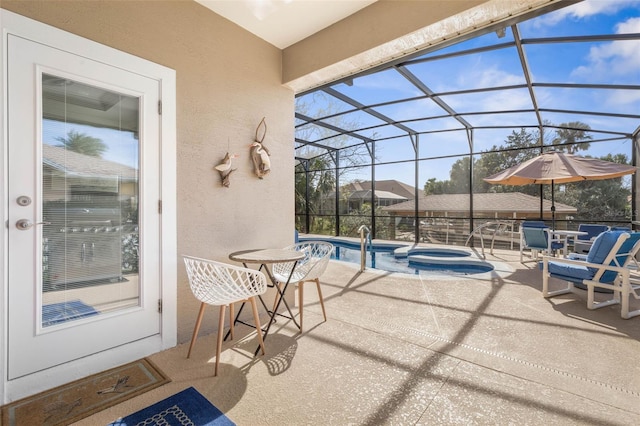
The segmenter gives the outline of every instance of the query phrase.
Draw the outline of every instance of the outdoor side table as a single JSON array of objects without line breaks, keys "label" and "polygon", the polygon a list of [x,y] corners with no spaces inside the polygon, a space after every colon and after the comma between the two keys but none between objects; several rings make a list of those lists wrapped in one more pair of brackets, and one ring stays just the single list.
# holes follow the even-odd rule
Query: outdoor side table
[{"label": "outdoor side table", "polygon": [[[284,297],[294,271],[299,260],[304,258],[304,253],[295,250],[285,249],[250,249],[234,252],[229,255],[229,259],[233,261],[240,262],[247,268],[247,264],[260,264],[259,270],[263,270],[272,283],[269,287],[274,287],[279,294],[278,300],[272,312],[265,304],[261,297],[260,299],[263,306],[270,316],[266,329],[264,331],[263,339],[266,340],[271,325],[275,320],[276,315],[280,315],[292,320],[299,330],[300,326],[297,322],[289,306]],[[270,264],[279,263],[286,263],[291,261],[293,265],[287,281],[281,291],[277,284],[276,280],[267,266]],[[281,303],[284,303],[287,310],[290,316],[288,317],[277,313]],[[234,320],[234,324],[238,321],[237,319],[242,311],[243,303]],[[259,346],[254,353],[258,354]]]},{"label": "outdoor side table", "polygon": [[563,257],[567,257],[567,250],[569,239],[575,239],[575,237],[583,235],[588,235],[588,233],[583,231],[563,230],[548,230],[551,235],[559,237],[563,244]]}]

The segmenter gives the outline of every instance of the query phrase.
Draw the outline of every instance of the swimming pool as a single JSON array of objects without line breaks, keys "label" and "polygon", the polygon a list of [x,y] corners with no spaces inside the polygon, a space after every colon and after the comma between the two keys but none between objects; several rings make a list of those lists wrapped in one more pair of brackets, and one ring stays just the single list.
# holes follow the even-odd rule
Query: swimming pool
[{"label": "swimming pool", "polygon": [[[492,263],[478,258],[474,253],[469,250],[444,247],[415,247],[403,244],[374,242],[366,255],[366,267],[380,270],[417,275],[423,274],[449,276],[461,276],[481,274],[493,271],[495,267]],[[322,239],[331,243],[336,247],[331,258],[360,265],[361,259],[360,242],[331,238]],[[302,238],[300,240],[317,240],[320,238]]]},{"label": "swimming pool", "polygon": [[399,250],[395,254],[397,258],[403,257],[420,255],[433,257],[450,258],[456,258],[471,257],[473,252],[466,250],[452,248],[442,247],[433,248],[429,247],[415,247],[408,250]]}]

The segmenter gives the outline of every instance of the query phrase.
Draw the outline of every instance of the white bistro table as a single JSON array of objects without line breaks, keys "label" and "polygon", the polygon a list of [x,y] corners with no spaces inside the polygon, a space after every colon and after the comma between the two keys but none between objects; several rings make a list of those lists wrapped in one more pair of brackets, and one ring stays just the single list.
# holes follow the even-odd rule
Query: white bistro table
[{"label": "white bistro table", "polygon": [[552,240],[562,242],[563,246],[562,253],[565,258],[567,255],[567,249],[568,243],[570,239],[574,239],[578,236],[588,235],[588,233],[583,231],[565,230],[549,230],[550,235]]},{"label": "white bistro table", "polygon": [[[260,299],[264,308],[270,315],[270,319],[264,332],[263,339],[266,340],[271,325],[275,320],[276,314],[292,320],[299,330],[300,326],[297,322],[288,304],[285,299],[284,295],[295,270],[297,263],[305,257],[304,253],[299,251],[288,249],[250,249],[231,253],[228,258],[233,261],[241,262],[245,268],[249,264],[260,264],[259,270],[263,270],[269,278],[272,284],[268,287],[274,287],[278,293],[276,306],[270,311],[260,296]],[[287,281],[281,290],[276,284],[276,280],[269,269],[268,265],[276,263],[286,263],[288,262],[294,263]],[[284,303],[290,316],[288,317],[277,312],[281,302]],[[235,323],[241,312],[244,303],[233,321]],[[259,346],[256,351],[257,354]]]}]

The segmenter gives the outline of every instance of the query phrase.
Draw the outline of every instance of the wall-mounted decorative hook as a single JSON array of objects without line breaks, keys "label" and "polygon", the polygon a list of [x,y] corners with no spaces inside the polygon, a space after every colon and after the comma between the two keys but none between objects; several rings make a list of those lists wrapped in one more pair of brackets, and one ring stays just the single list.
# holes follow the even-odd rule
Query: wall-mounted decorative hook
[{"label": "wall-mounted decorative hook", "polygon": [[271,167],[270,154],[267,148],[262,144],[266,135],[267,129],[265,118],[263,117],[256,130],[254,141],[250,146],[250,153],[254,168],[255,174],[261,179],[270,172]]},{"label": "wall-mounted decorative hook", "polygon": [[232,159],[239,158],[239,155],[235,154],[231,154],[231,155],[227,152],[221,163],[214,168],[218,171],[220,175],[222,183],[222,186],[226,187],[230,187],[230,177],[231,173],[238,169],[232,168]]}]

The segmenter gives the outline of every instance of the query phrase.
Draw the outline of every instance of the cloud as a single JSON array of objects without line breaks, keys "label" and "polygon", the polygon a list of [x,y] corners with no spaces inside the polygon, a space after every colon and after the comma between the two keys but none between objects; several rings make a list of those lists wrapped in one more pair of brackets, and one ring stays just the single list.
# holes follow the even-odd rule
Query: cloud
[{"label": "cloud", "polygon": [[640,91],[636,90],[617,90],[607,99],[607,105],[629,105],[635,103],[640,103]]},{"label": "cloud", "polygon": [[[532,107],[530,99],[526,93],[522,97],[523,89],[516,90],[505,90],[481,93],[460,95],[447,97],[453,108],[460,110],[469,110],[468,105],[474,105],[474,109],[478,111],[496,111],[528,108]],[[456,81],[457,87],[450,88],[453,90],[472,87],[477,88],[485,88],[523,84],[525,81],[521,73],[519,74],[510,73],[504,70],[499,69],[495,66],[485,68],[482,65],[466,68],[461,72]]]},{"label": "cloud", "polygon": [[410,83],[403,77],[394,71],[386,71],[355,79],[354,82],[355,87],[361,89],[376,90],[394,92],[409,97],[421,96],[423,93]]},{"label": "cloud", "polygon": [[379,110],[388,110],[388,114],[392,117],[398,120],[409,119],[413,119],[434,116],[444,115],[447,113],[429,99],[422,99],[416,101],[403,103],[398,105],[392,105],[387,107],[379,108]]},{"label": "cloud", "polygon": [[554,26],[566,19],[572,19],[576,20],[583,19],[600,14],[614,14],[626,7],[638,5],[637,0],[586,0],[564,8],[543,16],[535,20],[535,27]]},{"label": "cloud", "polygon": [[531,99],[523,89],[516,92],[512,91],[506,91],[490,92],[484,95],[486,97],[482,102],[481,111],[502,111],[524,109],[532,108]]},{"label": "cloud", "polygon": [[521,73],[519,74],[515,74],[499,69],[495,66],[487,68],[482,68],[483,64],[477,64],[480,66],[469,69],[461,70],[459,78],[460,86],[487,87],[491,87],[522,84],[524,83],[524,78]]},{"label": "cloud", "polygon": [[[588,55],[587,63],[578,67],[572,71],[572,76],[584,78],[591,81],[604,79],[609,80],[614,76],[625,76],[627,75],[636,76],[640,67],[640,43],[636,40],[623,40],[598,45],[591,48]],[[636,33],[640,32],[640,18],[635,17],[616,25],[616,34],[631,33]]]}]

